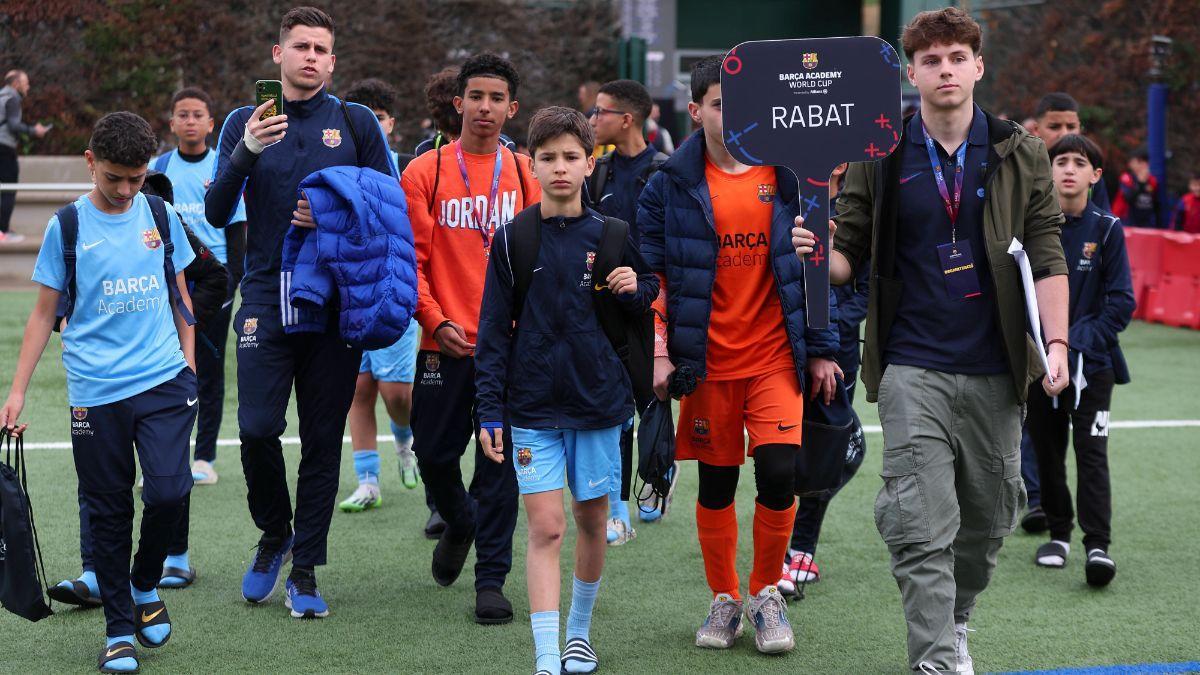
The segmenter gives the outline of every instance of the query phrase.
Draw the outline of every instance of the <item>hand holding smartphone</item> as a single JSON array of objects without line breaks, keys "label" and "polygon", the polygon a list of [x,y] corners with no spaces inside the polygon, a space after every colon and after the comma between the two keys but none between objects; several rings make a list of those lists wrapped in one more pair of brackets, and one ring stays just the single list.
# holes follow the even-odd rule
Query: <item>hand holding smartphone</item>
[{"label": "hand holding smartphone", "polygon": [[286,116],[283,112],[283,102],[282,83],[277,80],[258,80],[255,85],[256,109],[246,126],[245,139],[252,152],[259,153],[264,148],[283,139],[287,127]]}]

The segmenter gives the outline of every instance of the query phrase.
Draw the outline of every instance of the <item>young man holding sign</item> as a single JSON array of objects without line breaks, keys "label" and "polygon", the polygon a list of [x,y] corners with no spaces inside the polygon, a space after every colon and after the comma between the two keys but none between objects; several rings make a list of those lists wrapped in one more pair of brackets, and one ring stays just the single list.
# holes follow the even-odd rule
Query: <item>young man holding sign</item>
[{"label": "young man holding sign", "polygon": [[[966,642],[967,624],[977,596],[988,584],[1003,538],[1012,532],[1024,500],[1019,449],[1022,412],[1028,385],[1044,373],[1037,349],[1025,333],[1026,311],[1019,271],[1006,251],[1014,238],[1022,242],[1031,263],[1050,369],[1042,384],[1050,396],[1067,386],[1067,270],[1058,234],[1063,217],[1052,188],[1050,168],[1043,143],[1013,123],[996,118],[973,104],[973,87],[983,76],[980,27],[959,8],[919,13],[903,32],[908,79],[921,92],[921,111],[907,120],[898,150],[885,160],[851,164],[839,204],[830,275],[834,284],[845,284],[871,252],[871,284],[862,375],[869,401],[877,401],[884,432],[883,486],[875,505],[876,524],[891,552],[891,567],[901,592],[908,628],[909,665],[914,671],[974,673]],[[816,242],[811,232],[798,225],[792,239],[801,257],[811,253]]]},{"label": "young man holding sign", "polygon": [[[758,651],[774,654],[792,649],[795,640],[777,584],[791,534],[796,506],[794,491],[795,455],[800,444],[804,399],[801,382],[807,379],[810,393],[832,398],[840,370],[833,359],[838,350],[837,328],[806,330],[803,270],[788,241],[792,219],[800,212],[795,176],[786,169],[747,166],[732,158],[722,139],[720,57],[701,60],[692,70],[691,117],[701,126],[653,176],[639,199],[638,218],[643,258],[663,278],[656,313],[655,393],[665,401],[668,391],[682,395],[677,436],[677,460],[698,460],[697,529],[706,575],[713,597],[708,616],[696,634],[696,646],[727,649],[743,631],[742,611],[754,626]],[[749,599],[743,604],[736,565],[738,526],[734,501],[740,470],[747,454],[753,457],[757,492],[753,530],[754,561],[749,581]],[[671,381],[693,380],[683,391]]]}]

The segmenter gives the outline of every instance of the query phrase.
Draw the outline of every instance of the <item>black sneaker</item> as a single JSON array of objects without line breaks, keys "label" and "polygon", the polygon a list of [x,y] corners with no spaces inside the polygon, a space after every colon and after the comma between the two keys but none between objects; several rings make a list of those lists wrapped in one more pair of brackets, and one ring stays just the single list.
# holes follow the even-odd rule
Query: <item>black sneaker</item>
[{"label": "black sneaker", "polygon": [[1020,525],[1025,532],[1032,534],[1037,534],[1047,531],[1048,527],[1048,522],[1045,513],[1040,505],[1030,507],[1021,519]]},{"label": "black sneaker", "polygon": [[448,527],[443,531],[433,552],[431,569],[434,580],[441,586],[446,587],[454,583],[461,573],[475,537],[475,523],[471,522],[469,534],[462,538]]},{"label": "black sneaker", "polygon": [[1069,551],[1069,544],[1065,542],[1052,540],[1040,546],[1039,546],[1035,554],[1035,564],[1041,567],[1060,569],[1064,568]]},{"label": "black sneaker", "polygon": [[1085,567],[1085,574],[1088,585],[1095,587],[1103,587],[1108,585],[1116,575],[1116,565],[1104,549],[1095,548],[1088,551]]},{"label": "black sneaker", "polygon": [[499,588],[487,587],[477,591],[475,615],[476,624],[491,625],[507,624],[513,620],[513,612],[512,605]]},{"label": "black sneaker", "polygon": [[446,528],[446,522],[437,510],[432,510],[428,519],[424,527],[424,534],[427,539],[438,539]]}]

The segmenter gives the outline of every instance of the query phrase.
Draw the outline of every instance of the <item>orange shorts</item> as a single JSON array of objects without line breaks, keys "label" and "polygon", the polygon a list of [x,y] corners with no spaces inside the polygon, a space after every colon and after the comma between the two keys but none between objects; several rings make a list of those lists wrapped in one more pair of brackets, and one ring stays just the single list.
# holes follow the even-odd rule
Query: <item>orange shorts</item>
[{"label": "orange shorts", "polygon": [[[693,393],[681,400],[676,440],[676,460],[699,460],[714,466],[736,466],[744,464],[746,455],[753,456],[755,447],[767,444],[801,444],[804,398],[795,370],[790,368],[758,376],[733,380],[701,382]],[[749,437],[749,452],[746,451],[746,433]]]}]

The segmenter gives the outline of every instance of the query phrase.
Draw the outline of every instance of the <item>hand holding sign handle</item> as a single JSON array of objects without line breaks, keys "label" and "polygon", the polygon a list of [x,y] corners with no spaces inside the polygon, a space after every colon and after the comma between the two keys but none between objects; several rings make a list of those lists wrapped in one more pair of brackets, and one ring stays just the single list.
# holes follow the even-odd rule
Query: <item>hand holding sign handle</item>
[{"label": "hand holding sign handle", "polygon": [[727,54],[722,73],[723,130],[726,147],[733,157],[744,164],[781,166],[790,169],[798,179],[794,197],[780,184],[780,195],[790,204],[794,203],[815,241],[803,264],[808,326],[823,329],[829,324],[829,264],[830,246],[828,180],[834,168],[844,162],[882,159],[891,153],[900,141],[900,88],[899,59],[891,45],[875,37],[845,37],[745,42]]}]

